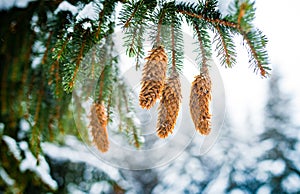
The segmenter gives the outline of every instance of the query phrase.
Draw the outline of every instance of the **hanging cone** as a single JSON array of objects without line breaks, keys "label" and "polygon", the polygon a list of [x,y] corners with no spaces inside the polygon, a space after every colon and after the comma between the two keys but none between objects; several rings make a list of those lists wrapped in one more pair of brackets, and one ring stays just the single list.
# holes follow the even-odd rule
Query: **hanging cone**
[{"label": "hanging cone", "polygon": [[180,78],[178,73],[174,71],[170,77],[167,80],[164,86],[164,88],[162,92],[162,95],[159,107],[158,119],[157,124],[157,133],[160,138],[165,138],[170,134],[172,133],[175,126],[180,107],[181,99],[182,98],[181,93],[181,87]]},{"label": "hanging cone", "polygon": [[195,77],[195,79],[192,84],[190,98],[190,111],[196,130],[200,132],[200,133],[204,135],[208,135],[210,133],[211,129],[211,115],[209,109],[209,107],[211,99],[211,80],[209,76],[208,71],[206,71]]},{"label": "hanging cone", "polygon": [[164,50],[163,46],[158,46],[157,48],[153,49],[150,51],[150,55],[146,58],[148,60],[146,64],[144,65],[141,83],[142,87],[139,96],[139,102],[141,107],[144,108],[148,109],[152,107],[160,96],[162,91],[164,82],[165,81],[167,66],[167,56]]},{"label": "hanging cone", "polygon": [[90,125],[92,129],[91,131],[93,139],[93,142],[101,152],[105,152],[108,151],[109,146],[108,135],[106,125],[107,127],[107,116],[105,108],[103,104],[95,103],[92,106],[91,110],[91,114]]}]

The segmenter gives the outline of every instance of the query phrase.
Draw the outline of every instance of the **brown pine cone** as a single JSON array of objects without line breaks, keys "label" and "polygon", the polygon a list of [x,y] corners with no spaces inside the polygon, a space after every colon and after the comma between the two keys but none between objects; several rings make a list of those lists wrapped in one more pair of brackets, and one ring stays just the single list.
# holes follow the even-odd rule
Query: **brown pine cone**
[{"label": "brown pine cone", "polygon": [[175,126],[180,107],[181,99],[182,98],[181,93],[181,86],[179,74],[177,72],[173,72],[171,76],[167,79],[166,83],[162,92],[162,95],[159,107],[158,119],[157,124],[157,133],[160,138],[165,138],[170,134],[172,133]]},{"label": "brown pine cone", "polygon": [[190,111],[196,130],[200,132],[200,133],[204,135],[208,135],[210,133],[211,129],[211,116],[210,112],[211,90],[211,80],[208,71],[207,71],[195,77],[195,79],[192,84],[190,98]]},{"label": "brown pine cone", "polygon": [[157,48],[153,49],[150,51],[150,55],[146,58],[148,60],[144,66],[143,71],[142,77],[141,84],[142,85],[139,97],[139,102],[141,107],[144,108],[148,109],[152,107],[155,103],[157,99],[159,99],[162,91],[166,75],[167,65],[167,56],[164,50],[163,46],[158,46]]}]

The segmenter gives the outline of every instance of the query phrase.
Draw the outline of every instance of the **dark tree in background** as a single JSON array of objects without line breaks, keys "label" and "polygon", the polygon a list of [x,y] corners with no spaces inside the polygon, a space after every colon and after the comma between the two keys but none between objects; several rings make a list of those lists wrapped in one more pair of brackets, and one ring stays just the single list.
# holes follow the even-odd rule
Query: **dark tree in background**
[{"label": "dark tree in background", "polygon": [[257,165],[259,169],[258,174],[260,175],[259,180],[269,189],[271,193],[300,193],[300,188],[299,184],[300,178],[300,174],[299,157],[300,153],[299,146],[299,126],[294,125],[293,111],[291,101],[292,100],[289,95],[283,92],[283,86],[281,84],[281,78],[279,72],[274,71],[274,72],[269,82],[267,102],[265,109],[265,116],[264,129],[263,133],[259,135],[259,142],[258,146],[264,149],[264,153],[259,157]]}]

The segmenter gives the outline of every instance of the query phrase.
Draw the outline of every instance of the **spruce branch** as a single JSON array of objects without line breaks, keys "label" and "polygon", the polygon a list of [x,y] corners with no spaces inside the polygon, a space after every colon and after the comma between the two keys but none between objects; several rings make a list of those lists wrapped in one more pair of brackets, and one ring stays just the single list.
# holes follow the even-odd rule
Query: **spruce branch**
[{"label": "spruce branch", "polygon": [[41,125],[40,118],[42,102],[44,94],[43,87],[41,84],[39,91],[38,92],[39,95],[38,96],[37,103],[35,111],[34,119],[34,123],[32,127],[32,131],[30,139],[30,146],[31,146],[33,150],[34,156],[38,158],[37,156],[39,155],[40,151],[40,131],[38,125]]},{"label": "spruce branch", "polygon": [[104,72],[108,70],[106,70],[106,66],[105,66],[100,75],[99,82],[99,92],[97,101],[98,103],[102,101],[103,101],[103,97],[104,81],[106,72]]},{"label": "spruce branch", "polygon": [[261,31],[257,30],[253,31],[251,31],[247,33],[242,31],[241,33],[248,48],[249,61],[254,68],[254,72],[255,71],[259,70],[261,76],[264,77],[268,76],[270,74],[266,71],[271,69],[268,66],[268,57],[267,53],[265,49],[265,45],[267,41],[266,37],[264,35],[263,36]]},{"label": "spruce branch", "polygon": [[[102,38],[101,33],[105,34],[104,32],[104,30],[108,28],[110,30],[111,26],[110,25],[115,22],[110,22],[109,24],[109,21],[111,21],[115,18],[112,16],[115,9],[115,6],[117,2],[118,1],[114,0],[112,1],[104,1],[102,4],[102,6],[98,4],[99,10],[101,6],[102,7],[101,10],[98,15],[98,25],[97,29],[95,33],[96,42],[100,41],[103,37]],[[112,29],[112,32],[108,32],[108,34],[110,34],[114,31]],[[107,35],[103,35],[105,36]]]},{"label": "spruce branch", "polygon": [[233,42],[233,38],[230,34],[230,31],[226,30],[224,27],[220,26],[214,26],[216,30],[216,35],[214,41],[218,41],[216,45],[217,55],[218,58],[219,56],[221,63],[221,65],[227,65],[227,67],[231,68],[236,62],[236,55],[235,46]]},{"label": "spruce branch", "polygon": [[126,21],[123,27],[126,28],[128,27],[132,19],[141,5],[143,4],[143,0],[140,1],[136,4],[134,9],[130,16],[129,17]]},{"label": "spruce branch", "polygon": [[55,64],[58,64],[64,51],[65,51],[66,45],[67,45],[69,41],[71,36],[69,35],[63,43],[62,46],[56,45],[55,48],[52,49],[52,51],[59,50],[58,54],[55,56],[54,56],[56,60],[52,63],[51,68],[51,70],[54,70],[57,65]]},{"label": "spruce branch", "polygon": [[161,43],[161,33],[163,21],[165,14],[165,9],[163,8],[159,13],[159,19],[157,25],[157,32],[155,40],[156,42],[156,46],[159,46]]},{"label": "spruce branch", "polygon": [[76,59],[76,64],[73,75],[70,82],[69,83],[69,88],[71,88],[71,90],[74,86],[75,81],[79,68],[79,66],[83,58],[84,51],[86,44],[86,39],[84,38],[82,42],[80,50],[78,55]]},{"label": "spruce branch", "polygon": [[105,8],[103,4],[103,8],[101,12],[100,10],[99,16],[99,20],[98,27],[95,37],[97,38],[95,39],[100,39],[99,36],[101,31],[101,27],[103,22],[104,12],[104,8]]},{"label": "spruce branch", "polygon": [[46,45],[46,49],[43,56],[41,64],[45,64],[46,60],[48,56],[48,53],[51,40],[53,33],[53,31],[50,31],[49,34],[48,39]]},{"label": "spruce branch", "polygon": [[241,24],[241,21],[245,14],[246,10],[245,10],[247,5],[246,2],[243,2],[240,6],[240,8],[238,12],[238,16],[237,23],[240,27]]},{"label": "spruce branch", "polygon": [[[19,98],[18,100],[22,101],[24,98],[24,94],[26,97],[26,83],[28,80],[28,79],[30,76],[31,75],[29,65],[30,67],[30,63],[25,63],[24,66],[24,70],[22,74],[21,81],[22,88],[21,86],[18,93]],[[26,52],[25,57],[25,61],[30,61],[30,59],[32,52],[32,48],[29,48]],[[30,45],[33,45],[34,43],[34,39],[35,35],[32,35],[30,41]],[[21,107],[20,108],[21,110]]]},{"label": "spruce branch", "polygon": [[171,57],[172,63],[172,70],[175,71],[176,69],[176,56],[175,52],[176,54],[175,42],[175,38],[174,25],[174,21],[175,23],[174,18],[171,25],[171,36],[172,48],[171,53],[172,51],[172,59]]},{"label": "spruce branch", "polygon": [[171,64],[173,72],[177,71],[181,72],[183,65],[184,52],[183,43],[183,36],[181,27],[181,23],[182,19],[178,13],[176,13],[176,8],[174,3],[170,3],[169,6],[168,10],[169,18],[166,17],[166,22],[167,24],[170,20],[171,21],[170,28],[170,33],[169,37],[163,37],[166,39],[170,37],[171,37],[171,44],[170,48],[171,52]]},{"label": "spruce branch", "polygon": [[202,59],[201,66],[201,70],[202,68],[207,66],[207,60],[206,53],[204,48],[203,41],[201,34],[201,33],[198,26],[196,25],[194,25],[194,26],[197,36],[199,44],[200,51],[202,56],[201,59]]},{"label": "spruce branch", "polygon": [[94,79],[95,77],[95,64],[96,58],[95,60],[96,56],[96,47],[93,47],[92,49],[91,64],[91,71],[90,75],[91,73],[91,78]]},{"label": "spruce branch", "polygon": [[134,48],[135,48],[135,40],[137,36],[138,27],[137,29],[137,27],[133,29],[133,33],[131,35],[131,42],[128,49],[128,55],[130,56],[134,56],[136,52]]},{"label": "spruce branch", "polygon": [[145,1],[143,0],[136,3],[135,4],[131,2],[124,4],[123,9],[121,10],[119,19],[120,19],[122,27],[125,32],[124,43],[125,48],[126,46],[126,52],[129,57],[136,57],[136,69],[138,69],[140,65],[140,59],[142,59],[144,55],[143,45],[144,39],[145,29],[147,25],[147,21],[148,21],[152,13],[151,12],[153,6],[153,2],[149,1]]},{"label": "spruce branch", "polygon": [[52,79],[54,76],[55,84],[55,92],[56,96],[58,96],[60,92],[60,88],[59,87],[61,79],[60,75],[59,74],[59,64],[65,51],[66,47],[70,40],[71,36],[69,35],[68,35],[63,42],[61,46],[61,41],[58,41],[54,48],[52,48],[52,52],[54,52],[53,57],[55,59],[50,66],[50,75],[51,73],[50,79],[48,83],[48,85],[51,85],[52,83]]},{"label": "spruce branch", "polygon": [[199,45],[199,58],[201,59],[200,64],[200,71],[202,71],[202,69],[207,68],[208,64],[207,64],[209,59],[211,58],[211,53],[210,48],[211,50],[211,44],[208,33],[207,32],[203,25],[202,26],[201,30],[196,22],[193,22],[193,26],[196,34]]},{"label": "spruce branch", "polygon": [[118,80],[118,87],[117,85],[118,90],[118,94],[119,98],[118,99],[118,112],[120,120],[119,123],[119,131],[125,133],[129,140],[129,143],[134,145],[137,149],[138,148],[140,147],[142,143],[141,141],[140,132],[134,121],[135,113],[132,106],[131,101],[129,97],[130,97],[128,89],[126,85],[123,80]]},{"label": "spruce branch", "polygon": [[190,22],[199,20],[205,26],[215,29],[216,37],[215,41],[218,41],[216,50],[218,51],[218,56],[220,57],[222,65],[227,64],[227,67],[231,67],[232,65],[236,63],[236,54],[235,47],[233,43],[233,38],[230,34],[239,34],[243,37],[244,41],[248,48],[249,60],[255,71],[259,70],[261,75],[265,77],[270,69],[268,66],[268,58],[267,53],[265,49],[265,45],[267,41],[266,37],[258,30],[256,30],[252,23],[254,19],[255,13],[254,2],[250,2],[250,0],[246,0],[242,2],[236,0],[233,7],[231,7],[231,10],[234,14],[222,18],[219,12],[215,8],[216,0],[208,1],[203,5],[200,1],[200,3],[196,5],[187,3],[181,3],[177,5],[177,11],[185,16],[188,22]]},{"label": "spruce branch", "polygon": [[[56,13],[57,7],[63,1],[32,3],[27,8],[17,9],[13,8],[13,12],[30,11],[30,16],[24,15],[29,23],[13,26],[12,22],[1,21],[1,31],[3,35],[0,55],[4,57],[4,64],[1,68],[1,115],[4,119],[5,128],[4,133],[17,134],[20,120],[24,118],[32,125],[28,142],[35,155],[39,154],[41,141],[56,140],[58,134],[68,132],[79,135],[66,128],[74,128],[68,123],[72,117],[69,105],[72,97],[69,93],[77,83],[82,84],[93,82],[98,79],[96,88],[82,88],[81,95],[86,95],[94,89],[93,98],[103,116],[107,110],[107,121],[110,113],[120,115],[120,126],[123,135],[127,136],[130,142],[139,147],[141,141],[138,128],[135,123],[131,99],[125,84],[119,77],[120,73],[117,65],[118,61],[111,47],[115,44],[111,37],[116,28],[115,23],[121,20],[121,26],[125,32],[124,43],[128,55],[136,57],[137,69],[144,54],[143,47],[146,29],[151,28],[152,32],[150,37],[154,45],[146,64],[147,67],[143,74],[144,80],[143,107],[149,108],[149,100],[154,95],[156,99],[160,98],[171,114],[166,114],[165,120],[171,119],[169,123],[173,129],[179,109],[171,106],[179,107],[181,97],[180,90],[179,72],[183,62],[183,52],[182,19],[186,19],[189,26],[193,27],[199,54],[196,60],[200,65],[200,74],[193,83],[194,89],[191,102],[193,109],[195,125],[200,132],[207,135],[210,122],[209,106],[211,85],[207,67],[211,54],[212,45],[209,34],[209,30],[213,32],[216,45],[215,50],[222,64],[227,67],[233,66],[236,62],[236,51],[233,43],[234,35],[241,35],[249,56],[249,62],[254,70],[259,72],[264,78],[268,73],[268,56],[266,50],[267,39],[253,24],[255,13],[254,1],[250,0],[235,0],[230,14],[223,17],[217,7],[219,0],[202,0],[193,4],[173,1],[133,0],[127,1],[123,0],[95,1],[97,18],[93,19],[85,18],[78,21],[76,15],[68,11],[61,10]],[[122,9],[117,19],[115,15],[117,2],[122,2]],[[40,65],[34,66],[30,63],[37,58],[42,60]],[[76,5],[83,8],[91,0],[85,0]],[[199,124],[203,119],[202,115],[206,116],[206,122],[203,128]],[[106,128],[106,120],[105,125],[95,124],[93,128],[99,127]],[[170,67],[167,81],[166,76],[168,62]],[[39,9],[34,10],[32,5],[40,5]],[[17,44],[12,41],[17,33]],[[18,18],[18,25],[23,22],[22,18]],[[92,24],[88,29],[82,24]],[[146,79],[149,74],[154,80]],[[161,136],[165,138],[166,134],[162,131]],[[171,96],[175,93],[177,101]],[[163,128],[167,122],[161,122]],[[10,29],[9,34],[3,29]],[[93,117],[99,119],[95,112]],[[47,76],[47,82],[42,80]],[[152,88],[146,90],[150,84]],[[10,87],[17,90],[10,91]],[[76,112],[78,117],[82,113]],[[48,130],[41,130],[48,126]],[[44,48],[41,53],[39,48]],[[76,93],[74,98],[79,98]],[[7,130],[6,126],[13,130]],[[8,10],[7,15],[11,16]]]},{"label": "spruce branch", "polygon": [[189,16],[193,18],[195,18],[206,21],[207,22],[218,25],[222,25],[228,27],[234,28],[236,29],[238,25],[235,23],[228,21],[215,18],[216,19],[207,18],[202,15],[201,15],[187,11],[180,9],[178,9],[178,12],[184,15]]},{"label": "spruce branch", "polygon": [[143,45],[145,29],[145,24],[142,20],[141,23],[136,25],[131,25],[133,26],[128,27],[126,31],[125,42],[124,46],[126,46],[127,47],[126,52],[129,57],[133,57],[136,56],[136,68],[137,70],[140,66],[140,59],[143,58],[144,54]]}]

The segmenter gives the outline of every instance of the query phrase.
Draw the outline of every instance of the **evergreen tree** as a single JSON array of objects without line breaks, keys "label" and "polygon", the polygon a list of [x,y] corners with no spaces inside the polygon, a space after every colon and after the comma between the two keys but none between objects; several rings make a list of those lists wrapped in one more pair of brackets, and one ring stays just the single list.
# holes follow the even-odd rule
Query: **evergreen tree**
[{"label": "evergreen tree", "polygon": [[265,151],[259,159],[258,168],[259,169],[258,174],[259,175],[258,179],[263,182],[265,187],[269,189],[271,193],[300,193],[300,188],[299,184],[300,176],[299,160],[297,156],[300,154],[299,149],[299,126],[295,126],[293,123],[290,100],[287,94],[282,91],[280,75],[276,72],[274,72],[269,82],[267,103],[265,109],[265,130],[259,135],[260,145]]},{"label": "evergreen tree", "polygon": [[[121,26],[125,34],[124,41],[128,56],[136,58],[138,69],[144,54],[144,44],[147,28],[153,29],[151,40],[153,44],[153,48],[147,62],[160,67],[155,70],[145,68],[143,82],[149,73],[153,73],[152,77],[159,78],[146,84],[147,90],[139,97],[148,102],[152,95],[160,97],[166,78],[179,74],[183,66],[183,55],[182,24],[184,20],[195,32],[195,40],[199,46],[198,52],[199,76],[203,78],[209,78],[207,71],[208,62],[211,57],[214,45],[221,64],[227,67],[232,67],[236,62],[236,53],[232,38],[237,35],[242,36],[249,55],[249,61],[256,71],[263,77],[268,76],[268,57],[265,49],[267,38],[252,24],[255,14],[254,2],[235,0],[231,6],[229,15],[223,16],[217,7],[218,0],[199,1],[192,3],[170,1],[134,0],[86,0],[50,1],[38,0],[29,2],[25,8],[13,7],[7,10],[0,10],[0,59],[1,63],[0,70],[1,83],[0,87],[1,127],[1,172],[5,172],[10,179],[5,179],[1,176],[0,189],[4,191],[16,190],[21,193],[26,191],[32,179],[34,187],[43,187],[43,190],[55,190],[55,187],[49,188],[41,186],[43,179],[34,172],[29,170],[23,171],[19,167],[26,158],[26,153],[34,158],[35,162],[40,165],[43,160],[43,154],[42,143],[47,141],[61,143],[65,134],[79,135],[75,123],[83,128],[90,127],[93,138],[90,143],[94,142],[101,151],[107,151],[109,144],[107,137],[107,130],[111,121],[119,123],[117,132],[127,137],[128,142],[139,148],[142,142],[139,134],[139,130],[134,121],[132,102],[129,98],[130,92],[120,77],[118,55],[114,51],[115,44],[112,37],[117,25]],[[193,100],[197,105],[208,113],[207,109],[210,98],[210,83],[206,82],[205,87],[195,84]],[[162,118],[159,126],[161,137],[166,137],[168,133],[172,131],[177,115],[170,115],[162,111]],[[210,123],[210,114],[205,114],[205,125],[199,125],[201,114],[192,110],[195,126],[204,126],[208,127],[199,131],[209,131]],[[86,99],[91,98],[93,102],[91,113],[86,113],[82,104],[76,102],[82,98]],[[88,7],[96,13],[97,17],[79,16]],[[176,75],[176,107],[180,101],[180,85]],[[81,119],[82,113],[90,118],[90,122],[86,124]],[[170,107],[172,99],[167,96],[164,102]],[[196,97],[206,96],[206,101],[197,101]],[[88,137],[88,130],[83,130],[82,137]],[[80,94],[73,89],[82,86]],[[212,43],[209,30],[215,35]],[[167,57],[169,61],[168,68],[162,67],[167,61]],[[118,6],[122,7],[120,13],[115,13]],[[164,94],[173,94],[169,88]],[[72,107],[71,101],[72,97],[75,101]],[[177,106],[175,114],[179,113]],[[170,85],[175,81],[169,80]],[[167,110],[174,110],[167,106]]]}]

